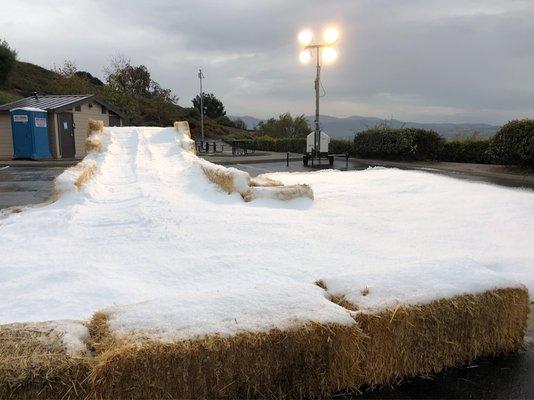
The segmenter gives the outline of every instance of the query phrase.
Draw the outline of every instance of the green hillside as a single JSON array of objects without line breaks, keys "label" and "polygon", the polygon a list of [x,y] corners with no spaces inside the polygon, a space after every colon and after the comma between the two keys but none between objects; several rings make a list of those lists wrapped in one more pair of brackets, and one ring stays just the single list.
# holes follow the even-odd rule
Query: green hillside
[{"label": "green hillside", "polygon": [[[74,74],[66,76],[31,63],[16,61],[14,68],[9,75],[6,83],[0,87],[0,104],[11,102],[20,98],[30,96],[35,92],[47,94],[84,94],[93,93],[98,95],[122,111],[126,116],[126,124],[145,126],[167,126],[178,120],[188,120],[193,136],[200,134],[200,115],[198,109],[182,107],[160,96],[138,94],[118,91],[104,84],[95,84],[87,77]],[[215,120],[205,118],[205,132],[208,137],[218,138],[231,133],[241,132],[242,130],[220,124]]]},{"label": "green hillside", "polygon": [[25,97],[30,96],[34,91],[44,92],[48,92],[50,88],[51,82],[58,78],[58,74],[54,73],[54,72],[30,63],[17,61],[13,70],[9,76],[7,84],[4,87],[4,91],[18,97]]}]

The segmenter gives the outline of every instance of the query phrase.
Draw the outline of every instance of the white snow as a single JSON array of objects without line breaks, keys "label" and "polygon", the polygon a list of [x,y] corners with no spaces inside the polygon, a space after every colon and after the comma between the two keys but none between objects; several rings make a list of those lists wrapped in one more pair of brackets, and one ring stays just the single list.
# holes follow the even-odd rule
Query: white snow
[{"label": "white snow", "polygon": [[[146,333],[168,339],[213,333],[230,334],[245,330],[259,330],[300,325],[309,321],[351,323],[349,312],[328,301],[326,292],[312,283],[320,278],[326,282],[330,294],[344,294],[363,309],[376,310],[400,303],[414,304],[454,295],[525,284],[534,292],[534,192],[446,178],[429,173],[377,168],[349,172],[329,171],[268,175],[287,184],[306,183],[312,186],[316,200],[298,199],[287,202],[267,198],[245,203],[239,194],[224,194],[204,176],[197,157],[186,150],[191,140],[173,128],[105,128],[102,154],[92,153],[87,160],[99,166],[93,178],[80,192],[72,186],[77,174],[68,171],[59,179],[68,190],[55,202],[0,219],[0,323],[91,318],[93,311],[110,310],[112,327],[119,332]],[[366,287],[370,290],[366,297],[360,293]]]},{"label": "white snow", "polygon": [[347,310],[327,300],[325,292],[313,283],[279,282],[250,285],[245,285],[228,291],[222,290],[214,290],[206,292],[182,290],[171,296],[128,306],[117,307],[108,309],[110,326],[117,334],[138,337],[156,337],[165,341],[170,341],[213,334],[228,335],[244,332],[252,332],[267,331],[274,328],[285,329],[304,325],[309,322],[351,325],[355,323]]}]

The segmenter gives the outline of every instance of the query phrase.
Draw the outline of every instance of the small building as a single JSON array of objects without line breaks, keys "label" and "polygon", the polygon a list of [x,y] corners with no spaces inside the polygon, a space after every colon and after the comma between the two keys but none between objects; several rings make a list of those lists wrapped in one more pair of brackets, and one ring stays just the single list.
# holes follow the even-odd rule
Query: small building
[{"label": "small building", "polygon": [[124,115],[117,109],[95,95],[88,94],[86,95],[36,95],[5,104],[0,105],[0,159],[12,159],[14,154],[12,128],[10,110],[29,107],[41,109],[47,111],[49,140],[52,158],[61,159],[81,158],[85,156],[85,140],[88,135],[88,119],[102,120],[105,126],[122,126]]}]

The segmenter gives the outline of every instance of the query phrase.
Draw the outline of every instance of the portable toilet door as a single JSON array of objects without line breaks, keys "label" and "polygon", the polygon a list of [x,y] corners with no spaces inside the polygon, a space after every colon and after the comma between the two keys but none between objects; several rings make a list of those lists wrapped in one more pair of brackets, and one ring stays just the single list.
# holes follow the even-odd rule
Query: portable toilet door
[{"label": "portable toilet door", "polygon": [[13,142],[14,158],[31,158],[33,151],[32,136],[30,120],[27,112],[19,109],[11,110],[11,118]]},{"label": "portable toilet door", "polygon": [[12,133],[13,137],[14,157],[19,158],[44,159],[51,157],[49,141],[48,126],[48,116],[46,111],[35,108],[20,108],[11,110]]}]

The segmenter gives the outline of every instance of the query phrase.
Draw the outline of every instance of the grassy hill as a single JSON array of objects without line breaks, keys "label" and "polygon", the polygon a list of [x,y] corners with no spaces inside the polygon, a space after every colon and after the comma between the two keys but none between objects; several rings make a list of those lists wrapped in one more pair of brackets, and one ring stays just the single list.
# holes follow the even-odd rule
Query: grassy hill
[{"label": "grassy hill", "polygon": [[[125,123],[133,125],[146,126],[166,126],[172,124],[176,120],[188,120],[193,136],[200,134],[200,115],[197,109],[184,107],[173,103],[164,101],[160,98],[148,97],[114,91],[105,85],[97,85],[84,78],[78,77],[66,78],[55,72],[31,63],[17,61],[13,70],[9,76],[7,83],[0,88],[0,105],[25,97],[30,96],[35,92],[50,94],[83,94],[92,93],[97,94],[124,112],[127,117]],[[205,118],[205,132],[208,137],[217,138],[233,133],[240,132],[242,130],[220,124],[217,120]]]}]

